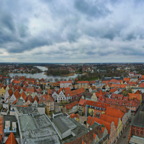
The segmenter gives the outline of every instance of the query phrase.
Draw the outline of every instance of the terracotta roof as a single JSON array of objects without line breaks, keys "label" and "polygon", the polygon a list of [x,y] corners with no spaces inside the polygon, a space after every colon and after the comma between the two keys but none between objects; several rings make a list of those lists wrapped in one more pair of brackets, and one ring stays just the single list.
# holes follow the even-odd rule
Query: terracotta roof
[{"label": "terracotta roof", "polygon": [[33,99],[32,96],[28,95],[30,96],[28,96],[26,101],[31,101],[29,102],[33,103]]},{"label": "terracotta roof", "polygon": [[136,99],[140,101],[142,100],[142,95],[141,94],[129,93],[128,92],[129,99]]},{"label": "terracotta roof", "polygon": [[112,88],[112,90],[111,88],[109,92],[112,93],[118,90],[117,88]]},{"label": "terracotta roof", "polygon": [[144,83],[142,83],[138,86],[144,88]]},{"label": "terracotta roof", "polygon": [[26,101],[27,97],[24,91],[21,93],[21,97]]},{"label": "terracotta roof", "polygon": [[15,98],[18,99],[20,98],[20,94],[18,90],[17,89],[14,93]]},{"label": "terracotta roof", "polygon": [[130,78],[124,78],[123,80],[126,82],[130,81]]},{"label": "terracotta roof", "polygon": [[79,118],[79,115],[77,114],[70,114],[70,118]]},{"label": "terracotta roof", "polygon": [[86,101],[86,105],[97,107],[105,108],[111,105],[105,103],[92,101],[88,100]]},{"label": "terracotta roof", "polygon": [[87,83],[88,85],[89,81],[77,81],[77,83]]},{"label": "terracotta roof", "polygon": [[36,95],[33,100],[33,101],[37,101],[38,103],[39,99]]},{"label": "terracotta roof", "polygon": [[6,144],[18,144],[18,143],[13,133],[10,133],[9,137],[8,138],[5,143]]},{"label": "terracotta roof", "polygon": [[111,107],[107,107],[105,113],[110,116],[118,118],[122,118],[124,114],[121,110]]},{"label": "terracotta roof", "polygon": [[65,105],[66,109],[70,109],[77,105],[78,103],[78,101],[74,101],[76,102],[73,102],[69,104],[67,104]]},{"label": "terracotta roof", "polygon": [[3,131],[4,127],[3,120],[4,122],[3,116],[0,116],[0,135],[3,137],[0,137],[0,142],[1,142],[4,135],[4,129]]},{"label": "terracotta roof", "polygon": [[105,126],[108,131],[108,132],[110,135],[111,123],[95,117],[88,116],[87,122],[90,126],[94,124],[96,122],[100,124]]},{"label": "terracotta roof", "polygon": [[11,97],[13,93],[12,89],[9,89],[8,92]]},{"label": "terracotta roof", "polygon": [[110,116],[106,114],[102,114],[100,118],[101,119],[103,120],[111,123],[111,122],[115,122],[114,123],[116,127],[118,126],[119,118]]},{"label": "terracotta roof", "polygon": [[47,101],[50,102],[54,102],[54,100],[51,95],[45,94],[46,95],[42,95],[40,99],[42,103],[43,102]]},{"label": "terracotta roof", "polygon": [[80,98],[79,105],[84,106],[85,106],[87,100],[83,99],[81,99]]},{"label": "terracotta roof", "polygon": [[24,91],[32,93],[35,92],[35,88],[33,87],[29,87]]}]

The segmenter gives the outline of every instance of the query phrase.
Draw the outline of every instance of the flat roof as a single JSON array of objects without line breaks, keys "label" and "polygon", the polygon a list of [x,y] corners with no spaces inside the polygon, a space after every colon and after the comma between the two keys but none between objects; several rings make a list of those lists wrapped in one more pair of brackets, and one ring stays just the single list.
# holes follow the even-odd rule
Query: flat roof
[{"label": "flat roof", "polygon": [[23,142],[25,144],[60,144],[59,138],[53,127],[51,122],[48,117],[44,114],[23,114],[25,115],[21,115],[17,118],[19,119],[20,126]]}]

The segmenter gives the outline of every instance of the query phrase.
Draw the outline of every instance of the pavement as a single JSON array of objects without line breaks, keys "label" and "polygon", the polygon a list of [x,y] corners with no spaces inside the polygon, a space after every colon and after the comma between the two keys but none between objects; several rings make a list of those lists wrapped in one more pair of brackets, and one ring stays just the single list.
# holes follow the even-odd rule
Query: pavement
[{"label": "pavement", "polygon": [[130,125],[129,122],[125,129],[123,133],[120,137],[117,143],[115,144],[128,144],[128,138],[130,127]]}]

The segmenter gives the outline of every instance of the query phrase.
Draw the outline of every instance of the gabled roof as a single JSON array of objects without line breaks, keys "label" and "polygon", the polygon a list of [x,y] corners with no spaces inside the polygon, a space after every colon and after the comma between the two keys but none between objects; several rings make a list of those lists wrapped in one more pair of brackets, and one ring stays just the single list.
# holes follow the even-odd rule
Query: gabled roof
[{"label": "gabled roof", "polygon": [[18,143],[13,133],[10,133],[9,137],[8,138],[5,143],[6,144],[18,144]]},{"label": "gabled roof", "polygon": [[24,91],[21,93],[21,97],[26,101],[27,97]]},{"label": "gabled roof", "polygon": [[18,90],[17,89],[14,93],[14,95],[16,99],[20,98],[20,94]]},{"label": "gabled roof", "polygon": [[9,89],[8,92],[11,97],[13,93],[12,89]]},{"label": "gabled roof", "polygon": [[81,99],[80,98],[79,105],[84,106],[85,106],[87,100],[83,99]]}]

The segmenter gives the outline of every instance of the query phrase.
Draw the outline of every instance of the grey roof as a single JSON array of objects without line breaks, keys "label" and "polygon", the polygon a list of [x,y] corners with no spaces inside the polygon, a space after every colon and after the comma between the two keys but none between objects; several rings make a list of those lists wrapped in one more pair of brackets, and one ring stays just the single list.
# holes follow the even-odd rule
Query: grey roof
[{"label": "grey roof", "polygon": [[55,119],[54,117],[53,122],[57,128],[60,132],[61,134],[67,131],[68,129],[69,131],[69,127],[66,125],[65,124],[59,117],[56,118]]},{"label": "grey roof", "polygon": [[69,130],[73,130],[72,129],[76,128],[76,126],[72,121],[71,119],[66,116],[62,115],[60,115],[58,116],[51,121],[55,124],[55,125],[61,134]]},{"label": "grey roof", "polygon": [[29,114],[38,113],[38,111],[36,107],[28,106],[30,107],[17,107],[18,112],[24,114]]},{"label": "grey roof", "polygon": [[131,124],[135,126],[142,127],[144,128],[144,105],[142,105],[139,110],[136,114]]},{"label": "grey roof", "polygon": [[57,134],[54,129],[52,124],[48,117],[44,114],[23,114],[18,117],[19,121],[19,126],[21,131],[22,137],[22,143],[25,144],[60,144],[59,138]]}]

